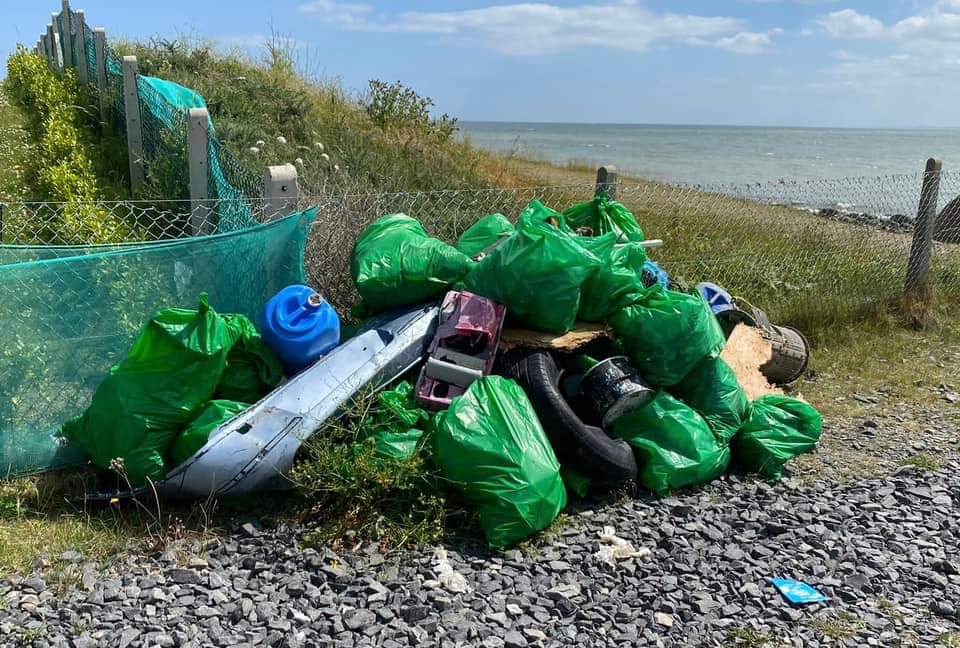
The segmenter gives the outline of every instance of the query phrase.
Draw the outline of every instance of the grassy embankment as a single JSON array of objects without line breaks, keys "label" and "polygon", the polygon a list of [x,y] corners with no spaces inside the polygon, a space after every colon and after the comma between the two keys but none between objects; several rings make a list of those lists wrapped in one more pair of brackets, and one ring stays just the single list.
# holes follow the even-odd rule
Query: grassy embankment
[{"label": "grassy embankment", "polygon": [[[825,412],[829,417],[861,415],[860,405],[848,395],[890,387],[901,399],[932,399],[928,385],[956,381],[955,355],[960,339],[956,306],[937,303],[917,331],[893,305],[905,267],[907,239],[826,221],[788,209],[752,205],[726,198],[679,191],[656,183],[636,181],[623,194],[623,200],[638,216],[649,236],[667,241],[656,258],[684,281],[713,279],[767,310],[776,321],[795,324],[812,336],[817,380],[803,383],[799,389]],[[192,86],[207,98],[221,138],[250,168],[299,159],[303,184],[309,190],[362,188],[366,191],[420,191],[455,188],[579,185],[579,190],[555,189],[546,194],[557,209],[583,196],[591,177],[590,171],[494,157],[452,140],[449,121],[431,119],[424,101],[398,87],[377,86],[369,96],[356,101],[334,84],[310,84],[296,75],[288,52],[275,46],[263,65],[175,43],[156,43],[150,46],[124,45],[118,49],[139,54],[142,71]],[[13,482],[0,486],[0,574],[32,568],[38,556],[55,557],[69,548],[105,560],[128,546],[156,548],[164,542],[226,523],[225,506],[246,515],[295,515],[305,512],[326,515],[321,539],[341,535],[348,529],[392,543],[437,540],[463,510],[434,493],[421,463],[386,470],[331,440],[348,440],[351,432],[342,428],[324,438],[313,460],[302,464],[297,476],[306,487],[301,494],[262,504],[259,513],[244,503],[222,503],[219,516],[202,506],[157,508],[156,502],[123,503],[118,507],[84,507],[68,499],[89,487],[88,475],[77,473]],[[29,179],[13,176],[31,145],[23,138],[19,153],[0,153],[0,183],[21,190],[6,195],[30,198]],[[471,219],[487,210],[480,199],[438,204],[421,217]],[[938,284],[960,277],[954,251],[939,255],[935,268]],[[0,106],[0,116],[14,126],[25,122],[16,110]],[[93,147],[109,148],[95,126]],[[62,574],[55,559],[48,568]]]}]

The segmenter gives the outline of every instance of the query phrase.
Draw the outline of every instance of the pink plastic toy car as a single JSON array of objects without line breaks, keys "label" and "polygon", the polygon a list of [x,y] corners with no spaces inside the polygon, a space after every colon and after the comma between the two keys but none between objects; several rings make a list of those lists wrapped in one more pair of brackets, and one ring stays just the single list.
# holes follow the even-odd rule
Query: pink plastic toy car
[{"label": "pink plastic toy car", "polygon": [[445,297],[441,307],[436,334],[429,347],[429,355],[419,377],[416,390],[417,400],[421,407],[433,411],[445,410],[453,399],[463,394],[468,386],[482,376],[489,375],[492,369],[506,312],[505,307],[486,298],[464,291],[450,291]]}]

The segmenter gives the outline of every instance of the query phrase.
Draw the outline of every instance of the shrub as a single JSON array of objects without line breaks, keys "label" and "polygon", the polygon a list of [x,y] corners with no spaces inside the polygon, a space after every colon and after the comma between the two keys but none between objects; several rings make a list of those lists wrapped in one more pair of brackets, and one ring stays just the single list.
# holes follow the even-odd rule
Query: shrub
[{"label": "shrub", "polygon": [[86,116],[83,93],[73,71],[69,69],[61,78],[54,73],[43,58],[20,47],[8,60],[8,77],[3,89],[28,112],[30,129],[38,144],[38,153],[29,172],[37,187],[40,199],[65,204],[57,214],[57,221],[44,230],[43,239],[36,242],[69,244],[117,242],[130,239],[134,234],[133,229],[94,203],[104,197],[94,161],[97,157],[90,129],[85,124]]},{"label": "shrub", "polygon": [[411,128],[444,141],[449,140],[455,131],[457,120],[445,114],[436,119],[432,118],[430,112],[433,102],[429,97],[421,97],[417,92],[398,81],[390,84],[377,80],[370,80],[369,85],[369,96],[365,104],[365,110],[375,125],[385,130],[393,128]]}]

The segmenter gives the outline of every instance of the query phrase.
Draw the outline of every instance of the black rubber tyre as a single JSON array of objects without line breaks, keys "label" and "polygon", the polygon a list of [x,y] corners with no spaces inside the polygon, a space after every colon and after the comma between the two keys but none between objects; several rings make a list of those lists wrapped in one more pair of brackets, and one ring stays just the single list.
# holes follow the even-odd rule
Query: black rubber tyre
[{"label": "black rubber tyre", "polygon": [[559,390],[560,372],[550,353],[542,350],[516,350],[504,355],[502,362],[504,373],[518,382],[528,396],[560,462],[592,480],[597,484],[612,487],[637,479],[637,466],[632,449],[625,441],[612,439],[600,428],[585,424],[577,415]]}]

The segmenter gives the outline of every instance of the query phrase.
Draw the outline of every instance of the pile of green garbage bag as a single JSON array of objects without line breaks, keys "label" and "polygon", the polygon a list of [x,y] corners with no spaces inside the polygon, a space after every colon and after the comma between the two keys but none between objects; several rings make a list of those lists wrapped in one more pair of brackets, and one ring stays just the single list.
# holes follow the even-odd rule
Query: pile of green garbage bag
[{"label": "pile of green garbage bag", "polygon": [[362,442],[368,439],[373,439],[375,455],[385,460],[406,461],[413,457],[424,435],[425,430],[430,421],[429,413],[418,407],[414,397],[414,386],[405,380],[392,389],[377,394],[377,406],[364,422],[357,440]]},{"label": "pile of green garbage bag", "polygon": [[612,327],[634,365],[648,382],[657,386],[670,387],[679,383],[705,358],[718,356],[724,347],[725,338],[717,320],[702,297],[668,290],[656,285],[639,295],[632,304],[614,313],[610,319]]},{"label": "pile of green garbage bag", "polygon": [[783,467],[788,461],[813,449],[822,435],[822,417],[816,409],[802,401],[782,395],[764,395],[753,402],[750,416],[733,439],[732,447],[737,465],[745,470],[758,473],[773,480],[781,479]]},{"label": "pile of green garbage bag", "polygon": [[683,487],[708,482],[723,474],[730,464],[731,454],[729,447],[720,445],[704,419],[692,408],[664,391],[660,391],[648,404],[627,414],[616,421],[610,431],[613,436],[625,440],[634,448],[639,470],[638,481],[647,489],[661,496]]},{"label": "pile of green garbage bag", "polygon": [[488,543],[493,548],[507,547],[550,525],[567,504],[567,496],[556,456],[524,391],[514,381],[498,376],[488,376],[475,381],[462,396],[455,399],[447,410],[438,414],[434,419],[433,456],[442,476],[462,492],[466,501],[477,508]]},{"label": "pile of green garbage bag", "polygon": [[[149,480],[159,481],[166,474],[177,437],[217,394],[232,394],[253,401],[277,385],[282,377],[278,360],[262,342],[252,323],[242,315],[221,316],[210,306],[206,295],[201,295],[197,310],[174,308],[162,310],[147,322],[125,359],[115,366],[96,390],[91,404],[83,414],[61,426],[61,434],[86,452],[96,466],[120,469],[134,487],[142,486]],[[195,446],[199,432],[195,429],[183,448]]]},{"label": "pile of green garbage bag", "polygon": [[718,357],[706,357],[682,380],[670,390],[672,394],[694,409],[704,418],[720,444],[726,447],[750,414],[750,404],[748,396],[739,383],[736,375],[726,362]]},{"label": "pile of green garbage bag", "polygon": [[645,240],[644,234],[634,215],[621,203],[610,200],[604,193],[587,202],[577,204],[569,208],[563,213],[567,226],[574,229],[589,228],[595,237],[611,233],[615,235],[618,242],[637,241]]},{"label": "pile of green garbage bag", "polygon": [[418,221],[404,214],[395,214],[382,217],[366,229],[357,240],[353,250],[351,270],[354,283],[363,300],[363,306],[367,312],[374,313],[438,298],[470,271],[473,263],[467,255],[452,246],[429,236]]},{"label": "pile of green garbage bag", "polygon": [[486,255],[465,277],[464,284],[467,290],[505,305],[511,321],[529,328],[559,334],[565,333],[573,328],[579,310],[582,284],[602,262],[578,242],[577,237],[553,223],[562,223],[563,216],[534,201],[525,211],[515,232]]}]

